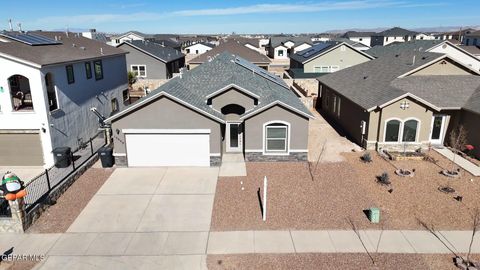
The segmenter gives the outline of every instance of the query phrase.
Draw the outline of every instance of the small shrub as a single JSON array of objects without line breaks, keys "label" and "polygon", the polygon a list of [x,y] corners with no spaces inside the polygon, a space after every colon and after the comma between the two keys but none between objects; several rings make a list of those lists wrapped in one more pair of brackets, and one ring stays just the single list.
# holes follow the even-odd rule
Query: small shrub
[{"label": "small shrub", "polygon": [[382,173],[379,177],[378,175],[378,182],[383,185],[390,185],[391,183],[389,179],[389,174],[386,172]]},{"label": "small shrub", "polygon": [[361,160],[367,163],[368,163],[372,162],[372,158],[370,152],[368,152],[364,153],[361,157]]}]

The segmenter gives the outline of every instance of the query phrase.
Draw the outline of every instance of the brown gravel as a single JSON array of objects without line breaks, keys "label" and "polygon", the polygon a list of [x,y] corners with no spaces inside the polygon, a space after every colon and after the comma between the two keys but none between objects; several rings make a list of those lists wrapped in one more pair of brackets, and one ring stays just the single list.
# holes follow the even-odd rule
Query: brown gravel
[{"label": "brown gravel", "polygon": [[66,192],[60,196],[55,205],[48,208],[40,217],[28,230],[29,233],[62,233],[66,231],[90,200],[109,177],[112,173],[114,169],[110,168],[90,168],[68,188]]},{"label": "brown gravel", "polygon": [[[233,255],[207,255],[207,267],[211,270],[229,270],[238,269],[287,270],[302,269],[306,270],[311,269],[343,269],[410,269],[422,269],[451,270],[458,269],[453,264],[453,258],[451,255],[413,254],[372,254],[376,265],[373,265],[369,257],[365,254],[345,253],[341,254],[323,253],[317,253],[313,254],[255,254]],[[473,257],[478,259],[478,255]]]},{"label": "brown gravel", "polygon": [[11,270],[29,270],[34,268],[37,264],[37,262],[29,261],[21,261],[17,262],[1,262],[0,265],[0,269]]},{"label": "brown gravel", "polygon": [[[439,229],[469,229],[472,220],[468,218],[474,208],[480,206],[480,177],[475,178],[465,172],[461,178],[451,179],[439,174],[441,170],[449,165],[448,161],[436,153],[431,153],[432,157],[439,160],[438,165],[425,161],[388,162],[373,153],[373,162],[367,165],[360,161],[360,153],[347,153],[345,162],[333,163],[319,163],[312,182],[307,163],[247,163],[248,177],[220,178],[217,185],[211,229],[215,231],[237,230],[314,229],[351,229],[351,220],[359,229],[424,229],[419,223],[420,220]],[[262,221],[257,191],[263,184],[263,175],[269,178],[268,197],[268,215],[266,223]],[[381,207],[381,224],[371,224],[362,210],[370,207]],[[379,185],[376,181],[376,177],[385,171],[389,173],[392,184],[393,192],[388,194],[386,187]],[[416,169],[416,175],[412,178],[403,178],[393,174],[396,167]],[[438,187],[448,185],[458,191],[454,194],[445,194],[438,191]],[[452,198],[459,194],[463,196],[463,202],[458,202]],[[244,190],[242,191],[240,181],[243,181]]]}]

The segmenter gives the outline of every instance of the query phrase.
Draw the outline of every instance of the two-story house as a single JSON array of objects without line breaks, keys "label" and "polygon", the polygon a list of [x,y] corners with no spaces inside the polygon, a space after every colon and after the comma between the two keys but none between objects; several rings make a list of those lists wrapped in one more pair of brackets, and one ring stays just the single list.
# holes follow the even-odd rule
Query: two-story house
[{"label": "two-story house", "polygon": [[40,166],[49,167],[54,164],[53,149],[57,147],[71,147],[73,151],[98,132],[99,124],[98,118],[90,110],[93,106],[102,114],[107,117],[122,109],[124,99],[128,97],[128,85],[125,56],[126,52],[97,41],[83,37],[79,34],[60,32],[4,32],[0,33],[0,164],[10,166]]},{"label": "two-story house", "polygon": [[385,46],[392,43],[403,42],[409,41],[415,39],[416,39],[416,37],[417,33],[409,30],[398,27],[394,27],[394,28],[389,29],[373,35],[371,37],[371,42],[370,46],[372,47],[377,46]]}]

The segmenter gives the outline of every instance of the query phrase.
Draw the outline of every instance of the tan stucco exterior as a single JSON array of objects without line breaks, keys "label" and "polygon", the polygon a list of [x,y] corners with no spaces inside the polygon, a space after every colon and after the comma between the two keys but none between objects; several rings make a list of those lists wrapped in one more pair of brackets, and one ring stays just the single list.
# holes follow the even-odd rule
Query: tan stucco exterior
[{"label": "tan stucco exterior", "polygon": [[265,123],[275,121],[282,121],[290,124],[290,141],[289,150],[306,150],[308,147],[308,127],[309,119],[291,111],[283,107],[277,105],[251,117],[244,121],[245,151],[259,150],[262,151],[263,147],[263,127]]},{"label": "tan stucco exterior", "polygon": [[[371,59],[364,55],[359,52],[354,50],[347,46],[342,45],[314,59],[303,64],[304,72],[307,73],[311,73],[315,72],[315,67],[326,66],[338,66],[339,70],[366,62]],[[344,46],[344,51],[342,51],[342,46]]]},{"label": "tan stucco exterior", "polygon": [[[128,114],[112,122],[112,130],[115,148],[114,151],[116,154],[125,153],[125,136],[121,129],[210,129],[210,153],[214,154],[221,153],[221,124],[168,98],[164,97],[160,97],[159,99],[155,100]],[[117,134],[117,129],[120,132]]]},{"label": "tan stucco exterior", "polygon": [[233,88],[231,89],[226,91],[212,98],[212,106],[215,110],[220,111],[225,106],[233,103],[242,106],[246,111],[251,110],[255,105],[255,99]]},{"label": "tan stucco exterior", "polygon": [[419,70],[409,76],[435,75],[469,75],[474,74],[473,72],[469,71],[464,67],[456,63],[455,63],[449,59],[446,59],[438,61],[431,65]]}]

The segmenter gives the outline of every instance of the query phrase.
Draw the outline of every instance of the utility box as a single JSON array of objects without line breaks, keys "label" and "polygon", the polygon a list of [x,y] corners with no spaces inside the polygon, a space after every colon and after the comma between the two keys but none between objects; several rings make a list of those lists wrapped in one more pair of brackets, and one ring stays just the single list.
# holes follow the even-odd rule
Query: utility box
[{"label": "utility box", "polygon": [[106,146],[99,149],[98,152],[101,162],[103,168],[109,168],[113,166],[114,165],[113,148],[111,147]]},{"label": "utility box", "polygon": [[58,147],[52,150],[52,152],[54,156],[55,167],[60,168],[66,168],[70,166],[71,162],[71,158],[72,154],[71,149],[70,147]]},{"label": "utility box", "polygon": [[379,223],[380,221],[380,210],[381,209],[372,207],[372,208],[369,209],[369,219],[371,223]]}]

